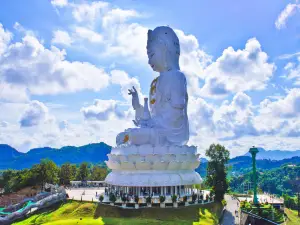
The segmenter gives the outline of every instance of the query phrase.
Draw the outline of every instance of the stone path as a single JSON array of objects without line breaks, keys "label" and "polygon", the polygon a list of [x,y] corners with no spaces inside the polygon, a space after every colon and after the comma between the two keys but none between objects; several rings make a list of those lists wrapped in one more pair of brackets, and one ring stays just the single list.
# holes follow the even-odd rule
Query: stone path
[{"label": "stone path", "polygon": [[239,224],[239,217],[236,217],[235,212],[236,210],[237,212],[239,208],[237,204],[238,202],[236,199],[232,199],[232,197],[228,195],[225,195],[225,199],[227,202],[226,210],[225,210],[223,219],[221,223],[221,225],[234,225]]}]

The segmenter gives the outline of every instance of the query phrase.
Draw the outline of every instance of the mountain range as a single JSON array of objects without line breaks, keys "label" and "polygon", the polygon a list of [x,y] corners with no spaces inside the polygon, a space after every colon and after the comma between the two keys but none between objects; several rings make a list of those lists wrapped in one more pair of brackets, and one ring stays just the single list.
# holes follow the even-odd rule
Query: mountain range
[{"label": "mountain range", "polygon": [[63,147],[59,149],[46,147],[42,148],[37,148],[29,150],[27,153],[23,153],[19,152],[15,149],[8,145],[0,144],[0,170],[9,169],[20,169],[29,168],[33,165],[39,163],[41,159],[47,158],[54,161],[57,165],[61,165],[66,162],[77,164],[83,162],[98,163],[103,162],[108,159],[107,156],[112,147],[102,142],[98,143],[90,144],[78,147],[70,146]]},{"label": "mountain range", "polygon": [[[54,161],[57,165],[61,165],[66,162],[77,164],[79,164],[83,162],[98,163],[104,162],[107,158],[107,154],[110,153],[111,148],[112,147],[102,142],[100,143],[94,143],[78,147],[70,146],[63,147],[59,149],[47,147],[31,149],[26,153],[22,153],[8,145],[4,144],[0,144],[0,170],[9,169],[20,169],[29,168],[33,165],[39,163],[41,159],[47,158]],[[277,167],[287,163],[293,163],[295,164],[300,163],[300,150],[292,152],[290,151],[282,151],[278,150],[267,151],[261,148],[260,148],[257,157],[257,167],[261,169],[269,169]],[[252,165],[251,155],[247,153],[243,156],[236,157],[230,160],[228,165],[230,166],[232,172],[238,172],[250,170]],[[207,163],[207,159],[201,158],[201,163],[197,171],[203,176],[205,176]]]},{"label": "mountain range", "polygon": [[[281,160],[298,156],[299,158],[300,156],[300,150],[293,151],[281,150],[266,150],[262,148],[258,148],[259,151],[257,155],[256,154],[256,159],[264,159],[277,160]],[[249,152],[244,155],[245,156],[251,156],[251,154]]]},{"label": "mountain range", "polygon": [[[248,156],[241,156],[230,159],[227,165],[229,169],[229,175],[239,175],[247,173],[251,171],[252,171],[252,158]],[[300,157],[296,156],[291,158],[279,160],[261,159],[256,160],[256,166],[259,171],[270,170],[276,168],[278,168],[284,165],[300,165]],[[205,177],[206,175],[207,162],[202,162],[204,163],[200,163],[200,166],[195,170],[202,176],[200,177]]]}]

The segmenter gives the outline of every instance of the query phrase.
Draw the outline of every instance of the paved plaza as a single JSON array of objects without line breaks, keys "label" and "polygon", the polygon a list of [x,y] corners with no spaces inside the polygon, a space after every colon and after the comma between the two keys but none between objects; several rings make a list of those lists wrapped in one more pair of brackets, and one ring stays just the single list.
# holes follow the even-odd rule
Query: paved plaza
[{"label": "paved plaza", "polygon": [[[262,203],[269,202],[267,203],[279,204],[283,204],[284,200],[283,199],[277,198],[271,195],[265,194],[259,194],[258,197],[259,202]],[[245,198],[247,197],[238,197],[239,202],[240,201],[244,201],[246,200],[248,201],[252,201],[253,199],[253,194],[250,199],[250,197]]]},{"label": "paved plaza", "polygon": [[80,200],[82,199],[84,201],[99,201],[99,196],[104,193],[105,188],[104,187],[100,187],[98,188],[80,188],[68,189],[66,190],[68,195],[69,195],[69,199]]}]

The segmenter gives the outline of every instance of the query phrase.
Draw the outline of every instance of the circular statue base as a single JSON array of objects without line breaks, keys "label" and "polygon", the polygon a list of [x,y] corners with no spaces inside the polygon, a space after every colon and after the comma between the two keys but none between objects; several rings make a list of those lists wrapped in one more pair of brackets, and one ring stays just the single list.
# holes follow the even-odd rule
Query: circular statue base
[{"label": "circular statue base", "polygon": [[186,170],[176,171],[166,171],[162,170],[160,171],[147,170],[143,171],[114,171],[109,174],[106,178],[106,183],[113,185],[119,186],[138,187],[149,187],[172,186],[177,186],[188,185],[199,184],[203,181],[200,176],[197,172],[193,171]]},{"label": "circular statue base", "polygon": [[200,164],[199,155],[195,146],[160,146],[142,145],[138,146],[132,145],[124,145],[113,148],[108,156],[109,160],[105,162],[112,171],[105,179],[106,183],[109,185],[106,193],[115,192],[119,194],[147,195],[151,194],[156,195],[188,195],[193,193],[192,189],[194,184],[201,184],[202,180],[199,174],[194,171]]}]

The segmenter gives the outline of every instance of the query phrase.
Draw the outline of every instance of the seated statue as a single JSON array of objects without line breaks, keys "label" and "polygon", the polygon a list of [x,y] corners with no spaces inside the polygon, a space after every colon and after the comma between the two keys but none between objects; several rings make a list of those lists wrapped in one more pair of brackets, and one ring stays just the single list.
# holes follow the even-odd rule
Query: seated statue
[{"label": "seated statue", "polygon": [[180,49],[179,40],[174,31],[169,27],[162,26],[148,31],[147,50],[148,62],[154,71],[159,72],[159,76],[152,81],[150,88],[149,99],[149,109],[148,106],[148,99],[144,98],[144,105],[140,105],[138,94],[134,87],[129,91],[129,95],[132,95],[132,105],[135,111],[135,118],[134,123],[137,128],[130,128],[117,135],[116,142],[117,145],[127,144],[132,145],[139,145],[150,144],[155,146],[160,145],[184,145],[188,142],[189,136],[189,126],[187,112],[188,97],[187,90],[187,85],[185,75],[180,71],[179,64]]}]

